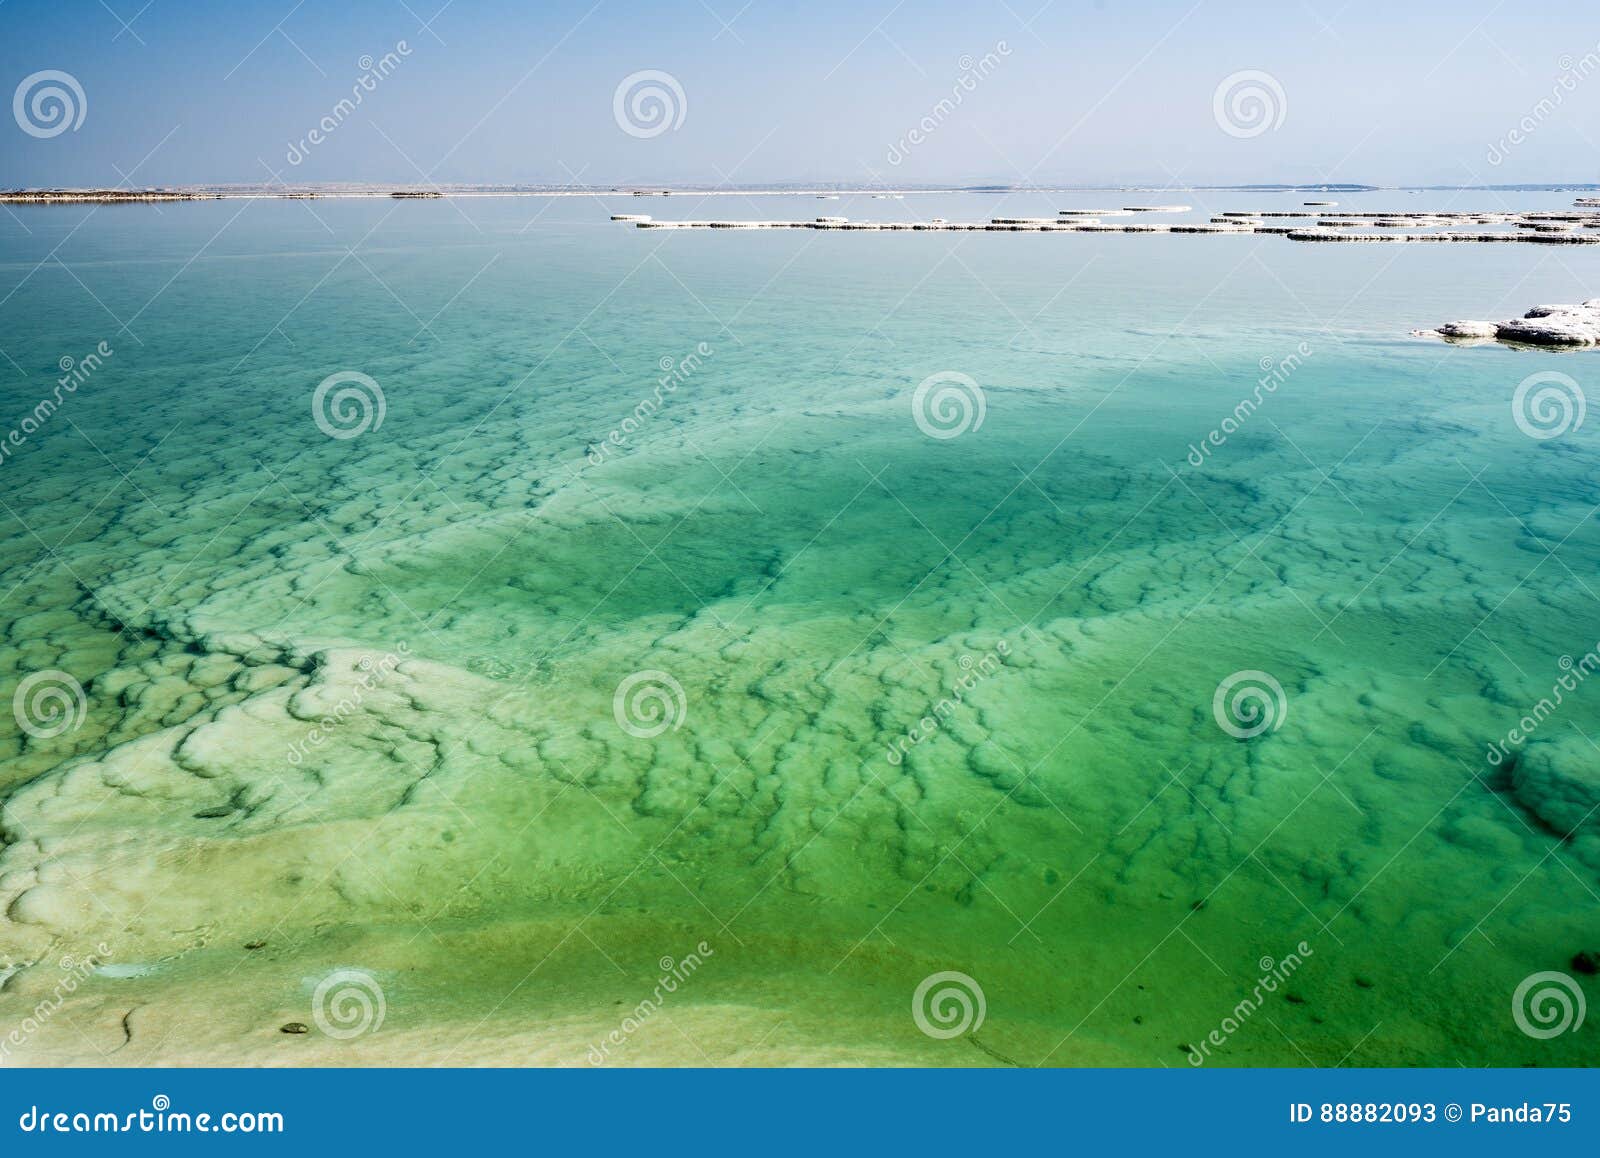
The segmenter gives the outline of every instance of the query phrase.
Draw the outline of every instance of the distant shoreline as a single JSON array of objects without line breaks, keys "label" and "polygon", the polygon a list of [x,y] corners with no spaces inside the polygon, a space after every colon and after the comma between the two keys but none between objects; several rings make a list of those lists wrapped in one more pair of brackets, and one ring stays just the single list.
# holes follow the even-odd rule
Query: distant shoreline
[{"label": "distant shoreline", "polygon": [[1187,191],[1206,192],[1362,193],[1389,191],[1587,192],[1600,190],[1598,183],[1499,185],[1452,185],[1266,184],[1165,186],[1143,185],[1011,186],[997,185],[875,187],[775,185],[728,188],[683,186],[635,186],[448,185],[438,186],[327,183],[297,186],[267,185],[177,185],[134,189],[79,187],[28,188],[0,190],[0,204],[128,204],[233,199],[337,199],[360,198],[423,199],[490,197],[845,196],[892,196],[969,193],[999,195],[1039,193]]}]

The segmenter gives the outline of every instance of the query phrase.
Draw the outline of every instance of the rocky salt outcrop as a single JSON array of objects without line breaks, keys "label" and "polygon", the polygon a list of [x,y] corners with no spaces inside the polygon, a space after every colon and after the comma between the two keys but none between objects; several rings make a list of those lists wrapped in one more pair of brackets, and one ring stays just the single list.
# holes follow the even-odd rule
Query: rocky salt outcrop
[{"label": "rocky salt outcrop", "polygon": [[1600,346],[1600,297],[1577,304],[1543,305],[1533,307],[1521,317],[1502,322],[1462,321],[1446,323],[1433,330],[1416,331],[1417,336],[1436,336],[1448,341],[1476,343],[1493,340],[1507,343],[1544,346],[1585,347]]},{"label": "rocky salt outcrop", "polygon": [[1493,339],[1496,335],[1499,323],[1479,321],[1458,321],[1444,324],[1438,328],[1437,333],[1444,338],[1470,339]]}]

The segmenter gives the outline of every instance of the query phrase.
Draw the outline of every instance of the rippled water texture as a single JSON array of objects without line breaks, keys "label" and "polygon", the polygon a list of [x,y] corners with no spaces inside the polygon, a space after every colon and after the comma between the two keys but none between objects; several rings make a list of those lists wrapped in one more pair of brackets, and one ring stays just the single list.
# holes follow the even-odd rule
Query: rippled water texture
[{"label": "rippled water texture", "polygon": [[[53,718],[1,715],[0,1028],[29,1022],[9,1056],[34,1063],[1041,1064],[1583,1064],[1595,1060],[1596,1022],[1543,1039],[1512,1002],[1522,980],[1569,964],[1600,945],[1600,681],[1585,683],[1600,636],[1597,423],[1535,439],[1513,421],[1513,392],[1530,373],[1558,370],[1593,392],[1600,356],[1447,346],[1408,338],[1410,329],[1600,295],[1595,253],[1534,246],[1307,247],[1269,236],[649,232],[607,221],[608,214],[976,218],[1129,200],[1129,195],[859,198],[201,202],[163,207],[20,208],[0,220],[0,425],[18,430],[73,362],[73,386],[0,463],[0,696],[41,672],[71,676]],[[1507,208],[1502,194],[1392,193],[1344,199],[1354,209]],[[1203,213],[1295,205],[1290,196],[1184,194]],[[323,983],[343,969],[361,981],[356,1007],[334,1010]],[[1515,209],[1568,205],[1552,194],[1519,196]]]}]

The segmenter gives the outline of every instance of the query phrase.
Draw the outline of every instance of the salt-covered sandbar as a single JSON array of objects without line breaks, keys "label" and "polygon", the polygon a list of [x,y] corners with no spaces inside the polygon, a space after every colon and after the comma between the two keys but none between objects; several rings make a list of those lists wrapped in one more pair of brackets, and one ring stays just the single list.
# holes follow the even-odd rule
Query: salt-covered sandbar
[{"label": "salt-covered sandbar", "polygon": [[[215,192],[166,190],[69,189],[0,191],[0,203],[27,204],[89,203],[95,204],[165,202],[219,199],[223,195]],[[296,196],[315,196],[310,193],[301,193]]]},{"label": "salt-covered sandbar", "polygon": [[1577,304],[1543,305],[1532,307],[1522,317],[1501,322],[1461,321],[1446,323],[1431,331],[1417,331],[1417,336],[1434,336],[1456,344],[1486,344],[1490,342],[1546,346],[1590,347],[1600,345],[1600,299],[1593,299]]},{"label": "salt-covered sandbar", "polygon": [[[299,184],[245,182],[229,184],[198,184],[139,187],[52,187],[0,189],[0,204],[130,203],[235,199],[375,198],[417,196],[456,198],[692,197],[697,198],[813,197],[830,200],[857,196],[881,200],[901,200],[910,195],[952,195],[1130,193],[1171,194],[1179,189],[1136,186],[940,186],[896,187],[757,186],[741,187],[711,186],[559,185],[324,182]],[[1136,213],[1180,213],[1194,208],[1185,204],[1132,204],[1110,209],[1061,209],[1063,215],[1121,216]],[[1196,186],[1182,187],[1182,192],[1289,193],[1306,186]],[[1242,216],[1312,216],[1317,210],[1337,207],[1335,201],[1304,201],[1305,209],[1297,213],[1278,211],[1238,214]],[[1497,186],[1437,186],[1425,191],[1497,190]],[[1600,197],[1584,196],[1575,201],[1576,207],[1600,210]],[[1378,186],[1339,186],[1341,190],[1364,194],[1383,191]],[[1351,216],[1431,216],[1427,214],[1398,213],[1393,215],[1355,214]]]},{"label": "salt-covered sandbar", "polygon": [[622,196],[647,197],[693,196],[698,197],[813,196],[831,198],[843,196],[870,196],[876,199],[898,199],[909,193],[931,194],[971,192],[957,188],[881,189],[859,188],[731,189],[600,187],[593,186],[543,187],[486,185],[378,185],[333,183],[308,185],[258,184],[132,188],[47,188],[0,190],[0,203],[23,204],[126,203],[232,199],[405,198],[608,197]]},{"label": "salt-covered sandbar", "polygon": [[1190,211],[1189,206],[1135,206],[1118,209],[1062,209],[1056,217],[992,217],[986,222],[950,221],[938,218],[924,221],[855,221],[839,216],[823,216],[808,220],[706,219],[667,221],[636,214],[613,214],[611,220],[630,222],[640,229],[797,229],[853,231],[1258,234],[1285,236],[1291,241],[1315,243],[1510,242],[1569,245],[1600,245],[1600,212],[1422,212],[1412,211],[1324,214],[1303,225],[1267,225],[1265,219],[1305,219],[1311,214],[1281,211],[1221,211],[1207,222],[1139,223],[1106,222],[1102,218]]}]

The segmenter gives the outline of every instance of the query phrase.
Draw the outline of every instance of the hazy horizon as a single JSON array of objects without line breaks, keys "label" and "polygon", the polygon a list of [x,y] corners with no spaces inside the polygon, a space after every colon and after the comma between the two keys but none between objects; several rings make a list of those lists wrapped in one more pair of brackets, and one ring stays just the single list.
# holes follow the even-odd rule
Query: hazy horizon
[{"label": "hazy horizon", "polygon": [[[5,186],[238,183],[772,184],[1133,186],[1346,183],[1392,186],[1580,183],[1600,137],[1600,104],[1583,94],[1600,70],[1600,23],[1573,2],[1510,13],[1501,2],[1412,4],[1404,11],[1357,1],[1323,13],[1308,5],[1272,10],[1208,0],[1024,10],[1005,2],[907,5],[676,3],[646,6],[602,0],[559,1],[530,12],[504,2],[365,0],[335,7],[310,0],[248,0],[218,9],[179,0],[50,3],[14,0],[0,7],[0,73],[14,99],[0,174]],[[72,124],[51,123],[26,102],[63,73]]]}]

